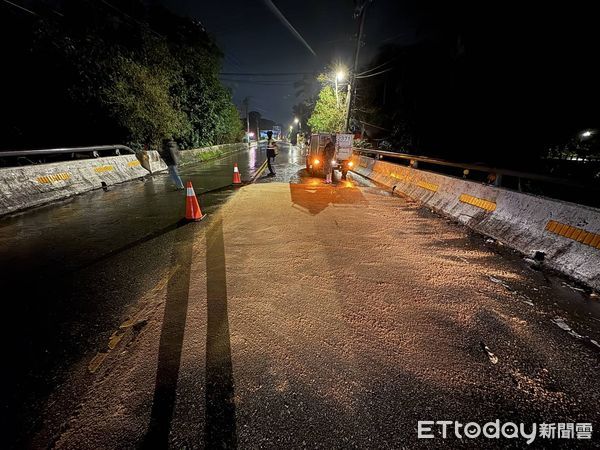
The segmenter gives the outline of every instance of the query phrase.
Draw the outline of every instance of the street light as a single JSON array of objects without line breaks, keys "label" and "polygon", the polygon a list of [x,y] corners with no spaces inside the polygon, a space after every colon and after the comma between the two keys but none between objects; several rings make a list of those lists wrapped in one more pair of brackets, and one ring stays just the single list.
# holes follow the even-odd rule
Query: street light
[{"label": "street light", "polygon": [[298,131],[302,130],[301,129],[301,123],[299,119],[299,118],[296,117],[294,120],[294,124],[295,122],[298,126]]},{"label": "street light", "polygon": [[340,106],[339,102],[338,85],[338,81],[343,81],[345,77],[345,72],[343,69],[339,69],[336,73],[334,79],[335,77],[335,86],[336,104],[339,109],[339,105]]},{"label": "street light", "polygon": [[591,137],[594,133],[594,132],[590,130],[587,130],[581,133],[582,138],[583,137],[586,138]]}]

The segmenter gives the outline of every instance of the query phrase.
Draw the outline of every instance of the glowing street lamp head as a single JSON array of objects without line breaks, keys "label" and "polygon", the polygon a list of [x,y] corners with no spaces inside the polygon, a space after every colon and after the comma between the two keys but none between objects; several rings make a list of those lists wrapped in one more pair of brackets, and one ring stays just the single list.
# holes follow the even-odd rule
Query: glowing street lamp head
[{"label": "glowing street lamp head", "polygon": [[294,121],[294,123],[298,124],[299,123],[299,119],[297,118],[295,118]]},{"label": "glowing street lamp head", "polygon": [[336,76],[336,80],[339,81],[343,81],[345,77],[345,72],[341,69],[337,71]]},{"label": "glowing street lamp head", "polygon": [[582,138],[583,137],[587,137],[585,138],[592,136],[593,132],[594,131],[588,130],[587,130],[581,133]]}]

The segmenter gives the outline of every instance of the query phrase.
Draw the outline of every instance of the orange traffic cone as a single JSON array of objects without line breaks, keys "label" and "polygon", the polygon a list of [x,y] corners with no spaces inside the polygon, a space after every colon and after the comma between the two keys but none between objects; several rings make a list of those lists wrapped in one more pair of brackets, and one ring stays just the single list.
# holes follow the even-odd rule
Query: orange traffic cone
[{"label": "orange traffic cone", "polygon": [[233,180],[233,184],[242,184],[241,178],[238,167],[237,163],[234,163]]},{"label": "orange traffic cone", "polygon": [[192,221],[198,221],[202,220],[206,215],[203,215],[193,188],[191,181],[187,181],[186,210],[186,219]]}]

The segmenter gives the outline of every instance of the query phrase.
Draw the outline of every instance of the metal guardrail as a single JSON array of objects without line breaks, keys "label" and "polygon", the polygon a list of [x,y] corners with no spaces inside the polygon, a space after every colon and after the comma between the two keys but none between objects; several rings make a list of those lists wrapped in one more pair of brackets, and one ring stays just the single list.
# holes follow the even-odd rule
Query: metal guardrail
[{"label": "metal guardrail", "polygon": [[47,149],[29,150],[7,151],[0,151],[0,157],[9,157],[22,156],[24,157],[36,155],[52,155],[56,154],[79,153],[98,152],[108,150],[123,150],[135,154],[135,151],[124,145],[117,145],[92,146],[86,147],[62,148]]},{"label": "metal guardrail", "polygon": [[[487,173],[492,173],[498,175],[503,175],[523,179],[539,181],[577,188],[585,188],[590,186],[569,179],[554,177],[537,173],[525,172],[508,169],[497,168],[481,164],[459,163],[429,157],[371,149],[353,148],[354,154],[372,154],[389,158],[408,160],[411,166],[416,168],[418,166],[413,162],[421,162],[429,164],[466,169]],[[500,186],[500,176],[496,185]]]}]

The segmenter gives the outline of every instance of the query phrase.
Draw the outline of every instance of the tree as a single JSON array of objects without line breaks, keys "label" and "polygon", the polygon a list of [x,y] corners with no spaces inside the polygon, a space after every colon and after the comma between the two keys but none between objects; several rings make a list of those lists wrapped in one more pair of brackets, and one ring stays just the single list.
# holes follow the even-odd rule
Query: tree
[{"label": "tree", "polygon": [[116,62],[116,76],[113,84],[103,91],[105,101],[108,103],[110,111],[115,117],[119,125],[128,129],[132,140],[137,143],[147,143],[157,147],[164,137],[179,137],[185,134],[190,127],[190,123],[184,113],[176,107],[170,95],[170,90],[172,83],[169,72],[160,66],[156,67],[146,66],[130,59],[120,56]]},{"label": "tree", "polygon": [[321,89],[313,112],[308,120],[308,124],[311,128],[313,132],[327,132],[331,133],[344,131],[346,113],[345,115],[346,94],[342,92],[339,93],[339,105],[334,90],[331,86],[326,85]]},{"label": "tree", "polygon": [[[6,59],[11,61],[11,70],[7,71],[8,80],[2,87],[3,107],[11,112],[6,120],[0,122],[1,145],[10,148],[24,148],[90,145],[102,143],[123,143],[138,148],[144,144],[154,145],[163,138],[172,136],[185,148],[240,141],[242,129],[230,92],[219,81],[222,53],[199,22],[173,13],[153,2],[134,0],[126,2],[117,10],[102,2],[81,2],[77,0],[62,0],[59,14],[29,14],[14,7],[0,17],[0,36],[9,52]],[[42,5],[36,4],[36,12],[43,12]],[[60,114],[55,113],[60,105]]]}]

